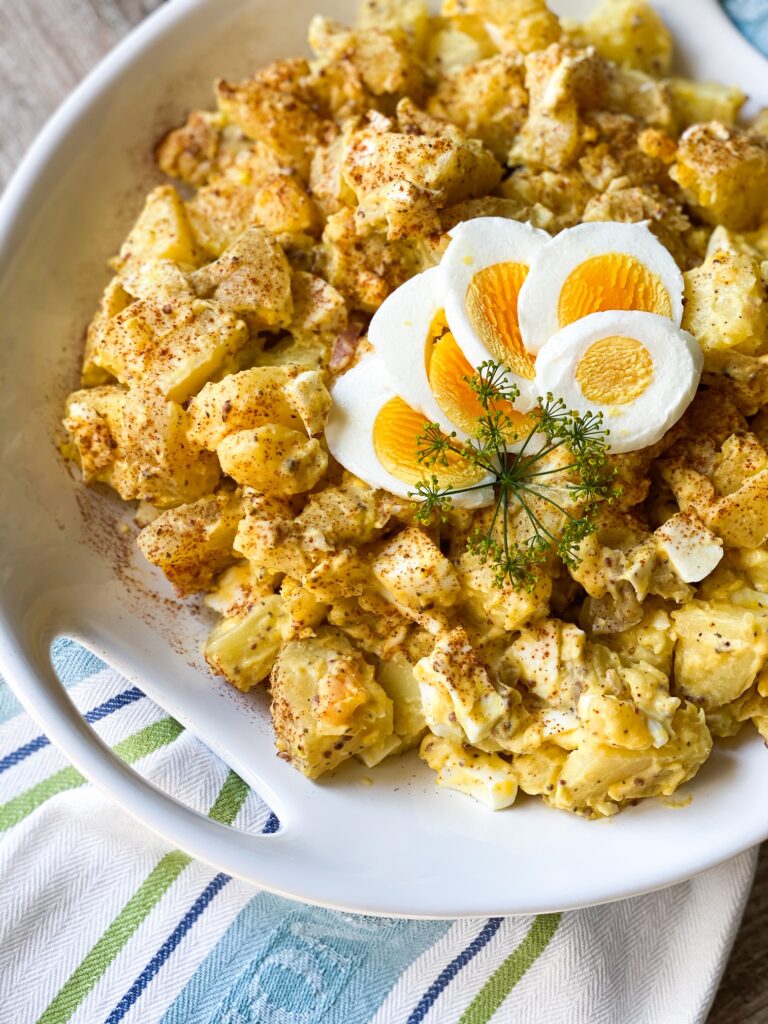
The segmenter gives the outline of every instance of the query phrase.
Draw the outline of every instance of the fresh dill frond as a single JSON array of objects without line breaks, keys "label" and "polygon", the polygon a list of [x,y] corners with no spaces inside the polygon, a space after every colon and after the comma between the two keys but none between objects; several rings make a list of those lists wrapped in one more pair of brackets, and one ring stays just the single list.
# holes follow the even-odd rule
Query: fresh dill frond
[{"label": "fresh dill frond", "polygon": [[[449,466],[448,453],[493,479],[496,501],[486,529],[474,531],[467,540],[468,551],[492,566],[494,582],[499,588],[507,583],[519,589],[532,590],[538,578],[536,570],[556,554],[570,569],[578,565],[581,542],[596,529],[595,518],[599,503],[614,501],[619,492],[614,487],[615,472],[608,464],[608,431],[602,426],[602,415],[568,410],[563,401],[549,394],[540,398],[537,409],[527,414],[525,431],[518,435],[510,412],[520,392],[499,363],[487,361],[468,381],[481,407],[474,436],[461,444],[454,433],[446,436],[435,423],[428,424],[417,439],[418,460],[428,467]],[[453,496],[485,486],[441,487],[437,473],[418,483],[412,495],[421,502],[415,518],[426,524],[437,514],[444,519],[453,505]],[[526,517],[530,531],[522,541],[510,537],[510,510]],[[518,451],[507,450],[513,442]],[[553,515],[543,514],[547,506]]]}]

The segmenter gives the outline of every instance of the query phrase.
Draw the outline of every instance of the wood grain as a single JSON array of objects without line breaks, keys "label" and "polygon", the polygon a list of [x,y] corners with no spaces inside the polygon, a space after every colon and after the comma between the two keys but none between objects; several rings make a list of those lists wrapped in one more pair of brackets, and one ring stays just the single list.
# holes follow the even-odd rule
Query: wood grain
[{"label": "wood grain", "polygon": [[[85,73],[136,23],[161,4],[162,0],[0,0],[0,188],[4,186],[11,172],[44,120]],[[768,971],[765,964],[768,951],[768,843],[761,850],[755,886],[710,1016],[707,1024],[765,1024],[768,1020]]]}]

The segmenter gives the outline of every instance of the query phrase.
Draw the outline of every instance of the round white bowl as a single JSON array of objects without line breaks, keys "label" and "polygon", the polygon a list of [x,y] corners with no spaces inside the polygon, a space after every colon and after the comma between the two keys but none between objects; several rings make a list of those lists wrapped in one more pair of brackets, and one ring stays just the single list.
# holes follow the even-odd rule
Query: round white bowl
[{"label": "round white bowl", "polygon": [[[305,29],[317,0],[293,0],[289,17],[277,17],[267,0],[176,0],[154,14],[102,63],[55,115],[29,153],[0,205],[0,537],[0,670],[29,711],[78,768],[119,803],[170,841],[221,869],[286,896],[368,913],[442,917],[540,912],[610,900],[667,885],[713,865],[768,836],[768,753],[756,735],[735,744],[721,743],[693,784],[691,805],[678,809],[649,801],[607,822],[590,823],[526,800],[510,811],[493,814],[459,794],[436,790],[431,773],[411,754],[372,771],[373,786],[361,784],[367,770],[349,764],[328,780],[311,784],[275,756],[265,695],[243,696],[209,673],[198,651],[208,625],[198,608],[176,602],[163,579],[142,560],[119,527],[127,510],[106,493],[87,491],[57,453],[54,440],[64,397],[76,384],[82,332],[108,274],[105,266],[140,207],[143,193],[158,177],[151,164],[151,147],[162,131],[182,120],[189,108],[211,105],[211,80],[220,73],[235,78],[271,59],[305,51]],[[50,643],[61,634],[80,640],[126,675],[219,754],[257,790],[277,813],[283,828],[274,836],[252,836],[213,822],[158,791],[110,753],[76,711],[50,667]],[[701,76],[757,85],[768,95],[768,66],[732,29],[712,0],[698,0],[695,25],[684,18],[690,5],[663,4],[680,36],[687,65]],[[350,3],[324,0],[323,13],[350,19]]]}]

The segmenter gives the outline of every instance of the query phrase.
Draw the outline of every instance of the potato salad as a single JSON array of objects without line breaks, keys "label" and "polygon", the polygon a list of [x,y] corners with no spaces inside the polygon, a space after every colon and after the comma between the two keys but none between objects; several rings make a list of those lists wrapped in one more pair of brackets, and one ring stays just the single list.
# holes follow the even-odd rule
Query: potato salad
[{"label": "potato salad", "polygon": [[646,0],[603,0],[586,22],[558,19],[541,0],[445,0],[438,16],[421,0],[365,0],[353,27],[318,16],[308,26],[312,59],[285,57],[241,81],[217,80],[211,109],[193,112],[159,141],[154,155],[167,181],[151,191],[110,267],[112,274],[86,334],[80,386],[65,401],[63,451],[90,485],[108,486],[135,508],[139,549],[182,595],[202,594],[215,622],[204,647],[208,665],[238,690],[269,689],[277,755],[313,780],[355,758],[371,769],[388,757],[421,756],[441,785],[501,810],[530,797],[589,818],[608,817],[643,798],[669,796],[698,772],[718,739],[755,729],[768,740],[768,110],[746,124],[739,89],[676,77],[670,33]]}]

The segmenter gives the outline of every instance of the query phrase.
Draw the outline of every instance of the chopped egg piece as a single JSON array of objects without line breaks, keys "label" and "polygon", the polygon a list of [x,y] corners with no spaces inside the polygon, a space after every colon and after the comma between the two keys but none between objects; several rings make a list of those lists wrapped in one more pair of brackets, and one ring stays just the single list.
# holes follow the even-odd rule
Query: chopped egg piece
[{"label": "chopped egg piece", "polygon": [[604,429],[609,430],[608,443],[611,451],[617,453],[637,450],[655,444],[681,416],[694,397],[703,366],[703,355],[697,340],[666,317],[634,311],[597,312],[563,328],[552,337],[538,355],[536,382],[541,394],[550,393],[563,400],[567,408],[582,413],[602,413]]},{"label": "chopped egg piece", "polygon": [[451,232],[451,241],[440,264],[443,280],[446,322],[455,342],[470,365],[476,370],[484,361],[493,360],[508,368],[510,381],[518,385],[520,395],[514,406],[522,414],[533,408],[536,402],[534,361],[523,343],[518,318],[518,299],[532,263],[549,239],[549,235],[527,224],[499,217],[481,217],[455,225]]},{"label": "chopped egg piece", "polygon": [[686,583],[699,582],[711,573],[723,557],[723,542],[692,513],[676,513],[656,530],[655,534],[659,547],[663,550],[678,576]]},{"label": "chopped egg piece", "polygon": [[670,318],[677,327],[681,324],[683,304],[683,275],[671,255],[649,230],[646,222],[636,223],[594,222],[581,224],[563,231],[542,246],[520,291],[518,316],[523,343],[530,352],[538,353],[557,331],[593,313],[615,310],[647,312]]},{"label": "chopped egg piece", "polygon": [[418,439],[430,421],[402,400],[378,355],[368,355],[353,368],[337,380],[332,390],[332,402],[325,433],[328,450],[341,465],[371,486],[381,488],[401,497],[419,501],[415,489],[418,482],[437,476],[441,488],[465,489],[451,496],[456,507],[477,508],[493,502],[493,477],[485,474],[458,454],[448,453],[447,463],[433,466],[419,460]]},{"label": "chopped egg piece", "polygon": [[423,760],[437,773],[436,782],[438,786],[466,793],[493,810],[499,810],[511,806],[515,801],[518,790],[517,776],[512,764],[496,754],[483,752],[455,741],[428,734],[423,741],[420,753]]}]

